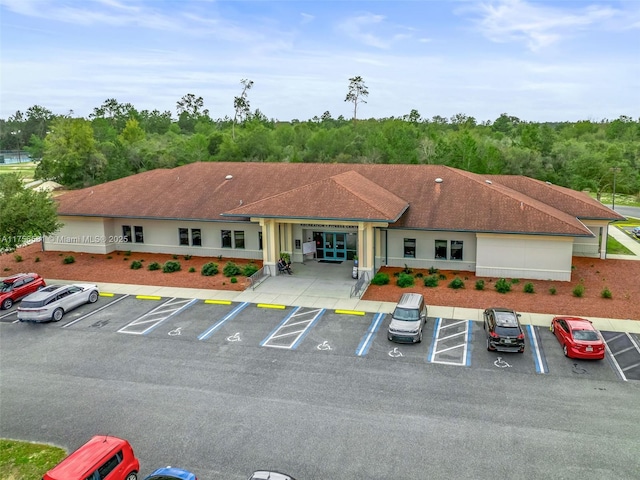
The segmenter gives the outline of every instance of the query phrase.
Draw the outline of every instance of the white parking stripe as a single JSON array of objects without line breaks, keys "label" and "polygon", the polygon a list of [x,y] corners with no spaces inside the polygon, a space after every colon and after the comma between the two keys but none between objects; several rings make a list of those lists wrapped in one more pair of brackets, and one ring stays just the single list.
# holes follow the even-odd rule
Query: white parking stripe
[{"label": "white parking stripe", "polygon": [[[607,342],[605,340],[605,348],[608,354],[609,354],[609,358],[616,369],[619,376],[623,381],[628,381],[620,366],[617,361],[615,357],[612,353],[609,347]],[[617,336],[614,338],[618,338],[623,335],[619,335],[621,336]]]},{"label": "white parking stripe", "polygon": [[[154,328],[168,318],[187,308],[198,301],[197,299],[181,299],[171,298],[151,311],[134,320],[117,331],[119,333],[123,333],[139,335],[145,334]],[[135,327],[145,326],[149,324],[152,324],[142,330],[135,329]],[[164,308],[171,305],[175,305],[175,308],[171,309]]]},{"label": "white parking stripe", "polygon": [[60,328],[65,328],[75,324],[84,319],[109,307],[114,304],[119,302],[123,300],[129,296],[129,294],[126,294],[93,311],[70,322],[65,324]]}]

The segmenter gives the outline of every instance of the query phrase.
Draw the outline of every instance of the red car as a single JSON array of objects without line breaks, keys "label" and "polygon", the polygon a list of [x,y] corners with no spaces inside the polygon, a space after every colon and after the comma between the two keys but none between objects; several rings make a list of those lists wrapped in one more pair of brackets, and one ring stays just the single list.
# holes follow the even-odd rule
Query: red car
[{"label": "red car", "polygon": [[555,335],[562,346],[565,356],[571,358],[594,359],[603,359],[605,356],[605,345],[603,339],[589,320],[577,317],[569,317],[555,316],[551,323],[551,330]]},{"label": "red car", "polygon": [[0,285],[0,309],[10,309],[14,303],[24,297],[46,286],[44,279],[35,273],[21,273],[5,278]]}]

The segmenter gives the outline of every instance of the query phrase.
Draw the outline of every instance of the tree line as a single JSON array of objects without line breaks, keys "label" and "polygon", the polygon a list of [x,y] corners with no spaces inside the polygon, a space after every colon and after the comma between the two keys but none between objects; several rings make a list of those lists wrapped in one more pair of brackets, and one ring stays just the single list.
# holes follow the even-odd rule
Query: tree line
[{"label": "tree line", "polygon": [[54,180],[70,188],[84,187],[158,168],[170,168],[198,161],[304,162],[309,163],[442,164],[476,173],[523,175],[579,190],[589,190],[600,194],[612,191],[614,180],[617,193],[640,195],[640,120],[625,116],[612,120],[565,122],[530,122],[505,113],[492,121],[478,122],[475,118],[461,113],[448,118],[438,116],[423,118],[415,108],[403,117],[357,119],[358,106],[366,102],[368,91],[361,77],[353,77],[345,101],[353,104],[353,118],[333,117],[329,111],[307,120],[281,121],[270,119],[258,109],[251,110],[248,94],[254,82],[242,79],[242,92],[234,101],[234,117],[212,118],[201,97],[188,93],[176,103],[176,117],[169,111],[139,111],[131,104],[108,99],[85,119],[70,112],[65,115],[56,115],[38,104],[0,121],[0,150],[24,149],[39,161],[36,171],[37,178]]}]

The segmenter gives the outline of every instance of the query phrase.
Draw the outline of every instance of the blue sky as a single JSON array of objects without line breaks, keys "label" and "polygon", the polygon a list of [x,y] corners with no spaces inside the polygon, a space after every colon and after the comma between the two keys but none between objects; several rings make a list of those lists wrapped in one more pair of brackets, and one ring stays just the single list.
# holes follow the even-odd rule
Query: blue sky
[{"label": "blue sky", "polygon": [[425,118],[463,113],[480,121],[495,120],[502,112],[530,121],[564,121],[615,119],[624,114],[637,118],[640,111],[640,1],[544,1],[510,0],[463,1],[339,1],[91,0],[0,0],[0,119],[38,104],[58,113],[86,117],[109,97],[132,104],[139,110],[169,110],[176,116],[176,102],[188,93],[202,97],[213,118],[233,117],[233,98],[241,93],[241,78],[255,81],[248,97],[252,111],[258,109],[269,118],[307,120],[329,111],[333,117],[352,115],[351,105],[345,102],[350,77],[362,76],[369,91],[367,102],[359,107],[359,118],[402,116],[415,109]]}]

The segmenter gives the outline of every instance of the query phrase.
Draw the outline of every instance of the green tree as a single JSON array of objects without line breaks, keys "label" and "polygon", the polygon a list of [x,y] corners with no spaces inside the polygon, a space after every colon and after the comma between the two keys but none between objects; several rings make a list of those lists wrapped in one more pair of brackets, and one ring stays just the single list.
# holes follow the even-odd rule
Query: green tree
[{"label": "green tree", "polygon": [[145,138],[145,134],[144,130],[140,127],[139,123],[136,119],[132,118],[127,121],[127,122],[125,127],[120,135],[120,138],[123,143],[131,145],[144,139]]},{"label": "green tree", "polygon": [[47,192],[39,192],[25,188],[24,184],[20,177],[14,173],[0,175],[0,221],[0,253],[11,252],[31,238],[52,234],[61,228],[62,224],[58,222],[55,203],[49,196]]},{"label": "green tree", "polygon": [[254,83],[252,80],[245,79],[241,79],[240,83],[244,86],[240,95],[241,96],[234,97],[234,117],[232,125],[232,137],[235,141],[235,126],[238,121],[244,121],[250,115],[250,103],[248,99],[248,92],[252,87]]},{"label": "green tree", "polygon": [[363,103],[368,103],[365,99],[369,94],[368,90],[361,76],[356,76],[349,79],[349,83],[348,92],[346,96],[344,101],[347,102],[353,103],[353,121],[355,125],[357,118],[357,112],[358,104]]}]

